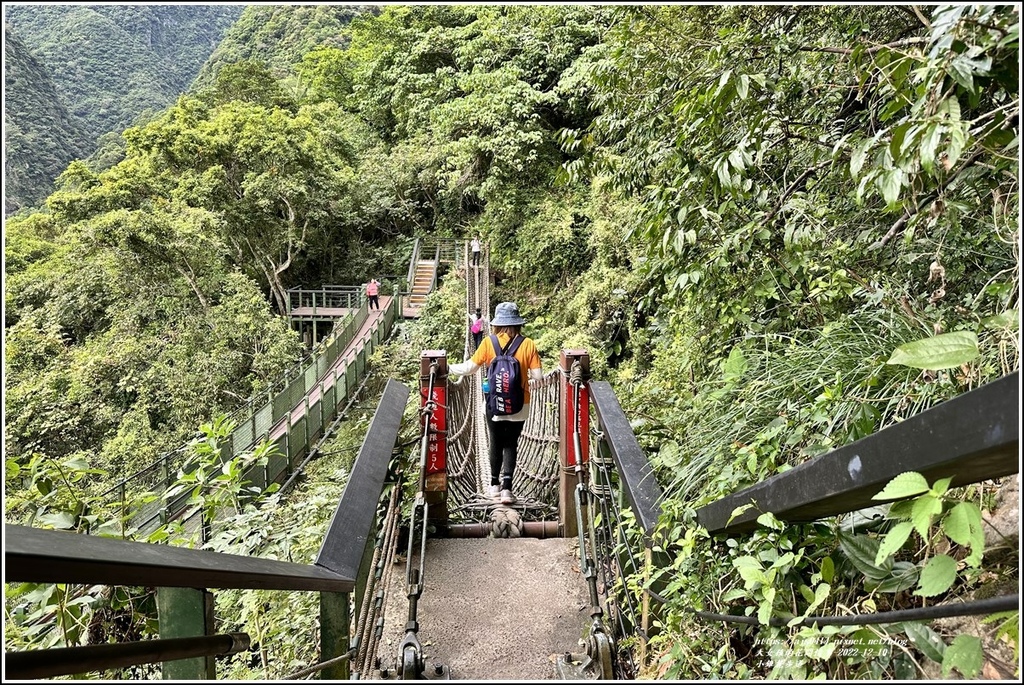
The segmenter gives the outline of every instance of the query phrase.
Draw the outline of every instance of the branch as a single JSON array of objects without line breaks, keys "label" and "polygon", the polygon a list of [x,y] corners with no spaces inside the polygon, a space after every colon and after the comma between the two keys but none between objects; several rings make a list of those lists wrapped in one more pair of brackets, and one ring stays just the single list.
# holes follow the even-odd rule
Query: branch
[{"label": "branch", "polygon": [[882,248],[901,230],[905,227],[908,221],[932,202],[967,168],[973,165],[982,154],[985,148],[979,147],[956,171],[952,173],[930,193],[917,204],[913,211],[908,210],[897,220],[886,234],[878,241],[868,247],[872,250]]},{"label": "branch", "polygon": [[794,193],[810,178],[822,169],[831,164],[831,160],[828,160],[806,170],[785,190],[776,206],[763,222],[766,227],[771,224],[775,217],[781,210],[788,199]]},{"label": "branch", "polygon": [[[865,48],[864,52],[868,54],[872,54],[884,49],[927,43],[927,38],[916,37],[873,46]],[[849,48],[829,47],[807,46],[799,46],[798,51],[815,52],[821,52],[848,55],[853,54],[854,49]]]},{"label": "branch", "polygon": [[209,309],[209,304],[199,287],[198,283],[193,270],[186,262],[187,269],[175,263],[174,267],[178,272],[188,283],[197,297],[205,312]]},{"label": "branch", "polygon": [[918,19],[926,29],[931,30],[932,26],[928,20],[921,12],[917,5],[911,5],[911,8]]}]

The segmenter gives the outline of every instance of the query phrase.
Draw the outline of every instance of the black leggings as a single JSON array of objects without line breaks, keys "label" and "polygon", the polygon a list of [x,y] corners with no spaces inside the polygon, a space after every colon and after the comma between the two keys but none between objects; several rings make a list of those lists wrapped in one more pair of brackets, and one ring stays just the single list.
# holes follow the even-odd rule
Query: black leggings
[{"label": "black leggings", "polygon": [[498,485],[500,471],[502,489],[511,490],[514,471],[516,466],[518,441],[525,422],[521,421],[496,421],[488,419],[489,447],[489,454],[491,470],[491,485]]},{"label": "black leggings", "polygon": [[379,304],[378,297],[380,296],[374,295],[368,296],[369,302],[369,308],[375,309],[379,309]]}]

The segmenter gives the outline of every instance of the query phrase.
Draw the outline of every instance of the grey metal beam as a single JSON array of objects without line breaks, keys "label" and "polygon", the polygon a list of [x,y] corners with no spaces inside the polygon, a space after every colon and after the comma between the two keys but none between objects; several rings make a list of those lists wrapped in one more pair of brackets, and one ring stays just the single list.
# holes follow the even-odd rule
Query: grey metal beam
[{"label": "grey metal beam", "polygon": [[[953,488],[1019,472],[1019,416],[1020,404],[1019,371],[961,395],[849,445],[842,447],[697,510],[698,522],[713,533],[741,533],[756,528],[756,517],[767,511],[784,521],[810,521],[879,504],[873,499],[895,475],[910,471],[920,472],[929,482],[951,476]],[[756,505],[729,522],[729,517],[736,508],[752,503]]]},{"label": "grey metal beam", "polygon": [[394,380],[389,380],[386,386],[357,457],[316,559],[316,565],[347,577],[356,578],[368,540],[374,529],[373,522],[377,514],[377,506],[387,474],[388,465],[400,431],[402,418],[410,391],[408,387]]},{"label": "grey metal beam", "polygon": [[597,412],[601,428],[617,466],[634,514],[648,537],[653,533],[660,511],[662,492],[649,461],[636,440],[633,430],[618,401],[609,383],[597,381],[589,384],[591,398]]},{"label": "grey metal beam", "polygon": [[156,544],[137,542],[15,525],[5,523],[5,582],[42,582],[171,587],[301,590],[348,592],[354,588],[354,579],[317,566]]}]

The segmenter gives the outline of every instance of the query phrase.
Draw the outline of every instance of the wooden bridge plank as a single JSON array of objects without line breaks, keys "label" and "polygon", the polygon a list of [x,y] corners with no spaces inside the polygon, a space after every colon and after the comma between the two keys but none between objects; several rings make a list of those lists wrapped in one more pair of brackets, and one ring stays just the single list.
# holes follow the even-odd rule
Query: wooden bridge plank
[{"label": "wooden bridge plank", "polygon": [[[697,511],[698,521],[712,533],[733,533],[748,532],[756,527],[756,517],[766,511],[785,521],[811,521],[868,507],[879,503],[871,499],[895,476],[908,471],[921,472],[929,482],[946,477],[953,477],[952,487],[961,486],[1019,472],[1019,371],[974,390],[949,400],[904,421],[770,478],[756,485],[707,505]],[[736,508],[751,503],[756,505],[729,522],[729,517]]]}]

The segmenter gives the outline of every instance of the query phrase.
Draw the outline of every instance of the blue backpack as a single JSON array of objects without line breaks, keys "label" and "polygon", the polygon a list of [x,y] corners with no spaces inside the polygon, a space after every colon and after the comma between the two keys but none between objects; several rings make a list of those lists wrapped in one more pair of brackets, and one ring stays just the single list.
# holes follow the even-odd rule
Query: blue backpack
[{"label": "blue backpack", "polygon": [[523,336],[515,336],[503,350],[496,335],[489,335],[496,355],[489,365],[487,371],[489,389],[486,399],[487,416],[507,416],[521,412],[525,401],[521,378],[520,362],[514,356],[523,340]]}]

